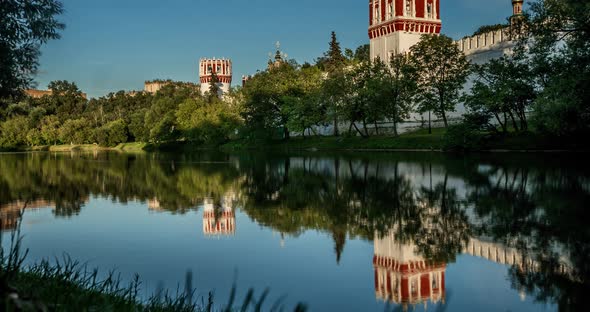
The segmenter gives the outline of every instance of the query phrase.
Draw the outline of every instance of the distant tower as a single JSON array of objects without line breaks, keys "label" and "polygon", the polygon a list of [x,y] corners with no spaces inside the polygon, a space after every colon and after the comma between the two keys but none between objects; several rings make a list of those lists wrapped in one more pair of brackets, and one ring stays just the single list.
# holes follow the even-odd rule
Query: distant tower
[{"label": "distant tower", "polygon": [[521,21],[523,17],[523,6],[524,0],[512,0],[513,12],[513,14],[510,19],[512,25],[519,24]]},{"label": "distant tower", "polygon": [[269,54],[268,69],[270,70],[271,69],[280,67],[283,63],[285,63],[288,56],[287,54],[282,52],[280,49],[280,42],[276,42],[275,47],[276,45],[276,51],[274,55],[274,62],[272,58],[274,54],[270,53]]},{"label": "distant tower", "polygon": [[370,54],[372,60],[379,58],[386,61],[393,55],[406,52],[414,45],[420,41],[420,36],[424,34],[439,34],[441,30],[442,24],[440,17],[440,0],[369,0],[369,24]]},{"label": "distant tower", "polygon": [[217,59],[200,59],[199,72],[201,88],[201,93],[204,94],[209,91],[210,86],[210,82],[212,78],[213,72],[217,75],[221,92],[220,96],[229,93],[231,87],[232,77],[232,61],[227,59]]}]

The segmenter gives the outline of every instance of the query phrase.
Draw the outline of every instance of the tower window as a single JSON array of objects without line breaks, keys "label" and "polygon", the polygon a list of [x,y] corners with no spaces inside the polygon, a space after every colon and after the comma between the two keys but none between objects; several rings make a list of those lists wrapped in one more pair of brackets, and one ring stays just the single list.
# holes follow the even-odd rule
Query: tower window
[{"label": "tower window", "polygon": [[394,5],[393,1],[389,3],[388,10],[389,11],[388,15],[390,18],[394,16]]},{"label": "tower window", "polygon": [[411,16],[413,15],[412,8],[412,1],[410,0],[406,0],[406,16]]},{"label": "tower window", "polygon": [[432,3],[428,3],[427,6],[427,17],[432,19],[433,17]]}]

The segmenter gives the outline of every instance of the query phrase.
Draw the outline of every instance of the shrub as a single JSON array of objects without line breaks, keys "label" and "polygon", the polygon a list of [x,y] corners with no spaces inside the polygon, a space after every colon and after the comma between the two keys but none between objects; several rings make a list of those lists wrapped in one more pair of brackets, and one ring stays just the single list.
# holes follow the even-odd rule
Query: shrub
[{"label": "shrub", "polygon": [[464,151],[477,150],[482,148],[482,137],[480,133],[478,128],[471,123],[464,121],[458,124],[449,126],[446,133],[443,137],[443,149],[445,150]]}]

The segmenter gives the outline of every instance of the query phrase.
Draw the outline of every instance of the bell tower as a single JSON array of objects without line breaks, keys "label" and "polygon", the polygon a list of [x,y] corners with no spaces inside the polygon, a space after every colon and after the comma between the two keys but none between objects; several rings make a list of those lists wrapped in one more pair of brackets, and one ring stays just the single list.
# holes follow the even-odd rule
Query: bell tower
[{"label": "bell tower", "polygon": [[510,19],[512,25],[518,24],[522,19],[523,17],[523,6],[524,0],[512,0],[513,12],[513,13]]},{"label": "bell tower", "polygon": [[369,0],[369,26],[368,33],[370,40],[370,55],[372,60],[379,58],[382,60],[388,60],[393,55],[406,52],[414,45],[419,42],[421,35],[428,34],[439,34],[441,30],[442,26],[440,15],[440,0]]}]

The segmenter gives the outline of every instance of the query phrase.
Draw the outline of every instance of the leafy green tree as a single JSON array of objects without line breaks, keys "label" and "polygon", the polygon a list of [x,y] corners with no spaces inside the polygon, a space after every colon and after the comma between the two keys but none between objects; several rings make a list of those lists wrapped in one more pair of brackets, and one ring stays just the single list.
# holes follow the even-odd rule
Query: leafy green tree
[{"label": "leafy green tree", "polygon": [[147,128],[144,120],[146,115],[147,109],[141,109],[136,112],[132,113],[130,117],[130,122],[128,126],[131,139],[137,142],[147,142],[149,139],[149,128]]},{"label": "leafy green tree", "polygon": [[329,112],[333,121],[334,135],[339,136],[338,118],[339,114],[339,106],[341,103],[344,96],[345,98],[344,90],[338,90],[344,76],[344,69],[346,65],[346,59],[343,54],[335,32],[332,32],[328,50],[324,55],[323,64],[319,64],[328,74],[328,80],[325,88],[328,94],[333,95],[328,98]]},{"label": "leafy green tree", "polygon": [[354,59],[358,62],[366,62],[370,61],[370,46],[369,44],[365,44],[358,47],[357,48],[354,53]]},{"label": "leafy green tree", "polygon": [[476,75],[476,79],[471,89],[471,93],[465,97],[465,103],[471,112],[475,112],[484,115],[489,115],[489,118],[494,118],[496,122],[500,125],[504,132],[507,132],[509,121],[511,121],[514,129],[526,131],[528,128],[527,113],[536,97],[535,83],[533,74],[530,65],[530,60],[524,57],[524,52],[520,51],[510,56],[504,56],[498,59],[492,60],[485,64],[474,67]]},{"label": "leafy green tree", "polygon": [[9,147],[16,147],[28,144],[27,143],[27,134],[29,130],[26,126],[27,126],[28,122],[27,117],[23,116],[16,116],[18,117],[11,118],[0,124],[0,146]]},{"label": "leafy green tree", "polygon": [[90,143],[92,130],[90,129],[88,121],[84,118],[77,119],[67,119],[59,129],[59,137],[60,141],[69,144],[81,144]]},{"label": "leafy green tree", "polygon": [[443,35],[439,36],[435,35],[423,35],[419,43],[413,46],[410,50],[413,64],[416,67],[418,75],[418,84],[419,92],[417,98],[422,111],[433,111],[438,117],[443,119],[445,127],[448,127],[447,112],[454,111],[455,107],[460,96],[460,91],[463,87],[469,73],[469,64],[465,56],[451,38]]},{"label": "leafy green tree", "polygon": [[325,105],[322,105],[321,87],[322,81],[322,72],[315,66],[311,66],[306,68],[302,68],[298,73],[297,83],[301,86],[303,95],[297,96],[287,96],[283,97],[288,117],[287,125],[290,130],[301,133],[305,138],[305,131],[310,130],[317,135],[313,126],[318,126],[324,123],[326,119],[326,110]]},{"label": "leafy green tree", "polygon": [[542,132],[561,136],[590,133],[590,80],[586,78],[590,76],[590,20],[588,16],[588,1],[566,0],[539,0],[532,3],[526,28],[529,36],[522,39],[530,46],[529,52],[532,58],[533,71],[537,76],[541,90],[534,106],[533,120],[535,127]]},{"label": "leafy green tree", "polygon": [[55,18],[64,12],[62,2],[55,0],[3,0],[0,4],[0,40],[0,99],[18,95],[21,90],[30,87],[32,83],[32,76],[36,73],[38,66],[38,59],[40,55],[40,46],[50,40],[60,38],[59,31],[66,27]]},{"label": "leafy green tree", "polygon": [[74,82],[64,81],[53,81],[49,83],[48,88],[52,90],[52,94],[44,99],[41,106],[50,114],[56,114],[61,121],[64,122],[68,119],[73,119],[77,118],[85,111],[86,107],[87,101],[82,92]]},{"label": "leafy green tree", "polygon": [[219,84],[220,82],[217,74],[216,71],[210,68],[211,72],[211,79],[209,83],[209,88],[208,93],[209,101],[210,103],[214,101],[215,99],[219,99],[221,91],[220,85]]},{"label": "leafy green tree", "polygon": [[243,90],[244,96],[243,112],[242,113],[247,125],[251,130],[258,129],[263,129],[267,135],[271,136],[275,130],[280,129],[282,139],[288,139],[290,136],[290,131],[288,127],[289,115],[289,110],[285,100],[291,97],[302,97],[305,92],[298,78],[299,74],[299,69],[296,64],[284,63],[279,66],[273,67],[267,71],[259,73],[250,80]]},{"label": "leafy green tree", "polygon": [[418,92],[417,78],[418,74],[416,69],[412,64],[410,59],[407,55],[399,54],[392,57],[390,61],[389,68],[385,76],[386,82],[385,86],[387,102],[385,116],[394,124],[394,134],[398,136],[398,123],[408,119],[413,107],[414,98]]},{"label": "leafy green tree", "polygon": [[41,135],[45,143],[51,145],[56,145],[59,139],[59,132],[60,122],[56,115],[50,115],[42,118],[41,121]]}]

